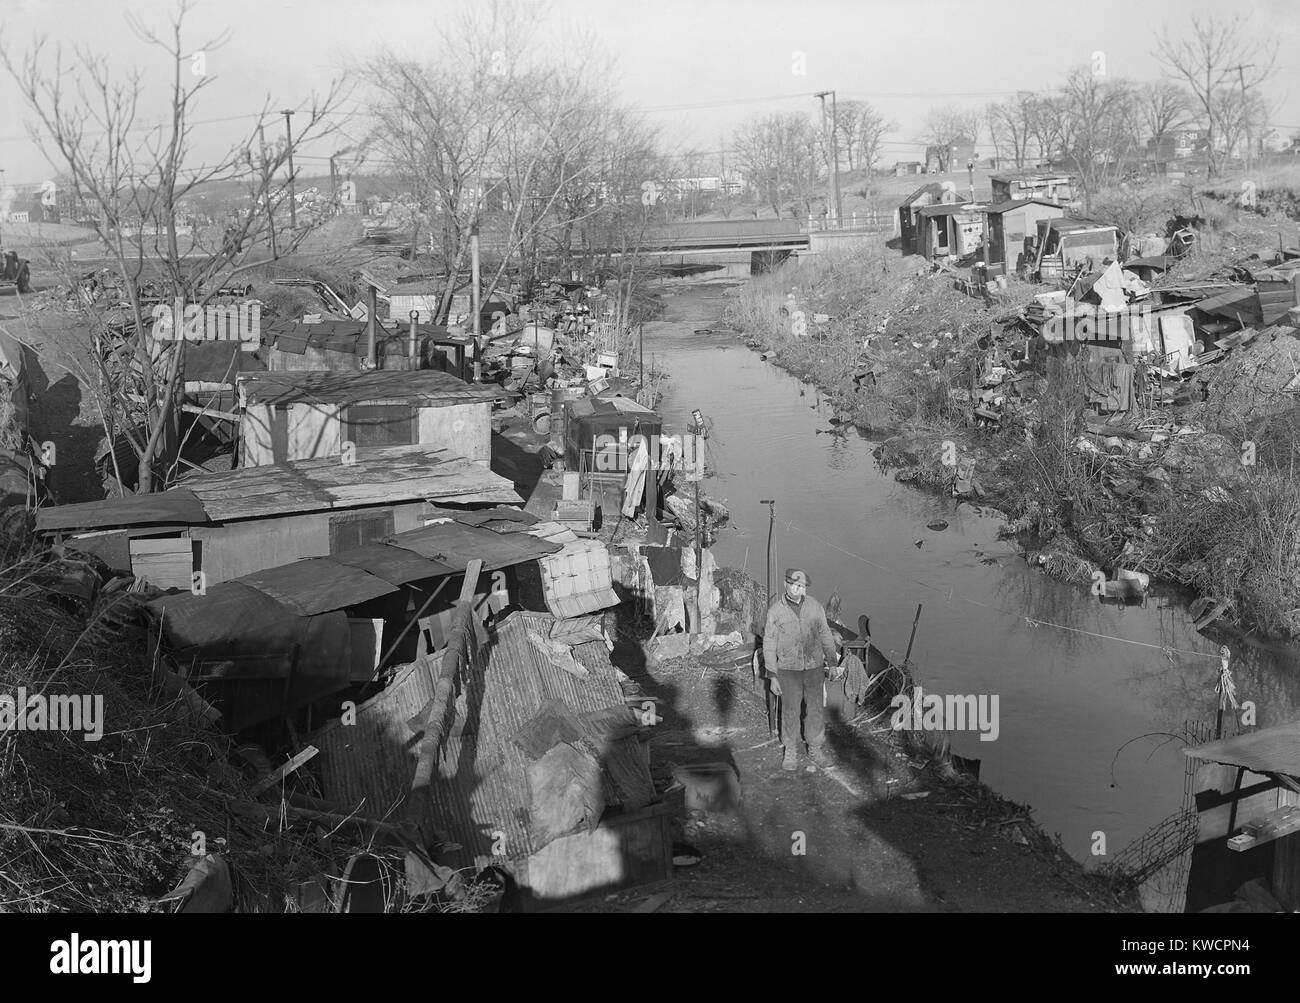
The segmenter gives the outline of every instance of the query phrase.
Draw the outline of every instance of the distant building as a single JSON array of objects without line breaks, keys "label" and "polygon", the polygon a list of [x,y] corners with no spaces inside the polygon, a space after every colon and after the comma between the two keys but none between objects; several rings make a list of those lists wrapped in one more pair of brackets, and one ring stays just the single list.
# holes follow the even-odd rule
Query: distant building
[{"label": "distant building", "polygon": [[896,163],[894,171],[894,175],[899,177],[917,175],[923,173],[924,169],[924,165],[919,161],[901,161]]},{"label": "distant building", "polygon": [[948,145],[932,145],[926,147],[926,173],[943,173],[965,167],[966,163],[975,159],[975,142],[967,136],[957,136]]},{"label": "distant building", "polygon": [[992,200],[994,204],[1011,201],[1029,199],[1041,199],[1060,204],[1069,203],[1073,197],[1074,178],[1069,173],[1022,170],[995,175],[991,178]]},{"label": "distant building", "polygon": [[1157,139],[1153,137],[1146,141],[1146,154],[1148,159],[1160,162],[1191,157],[1196,151],[1198,143],[1202,138],[1201,130],[1185,129],[1171,132]]}]

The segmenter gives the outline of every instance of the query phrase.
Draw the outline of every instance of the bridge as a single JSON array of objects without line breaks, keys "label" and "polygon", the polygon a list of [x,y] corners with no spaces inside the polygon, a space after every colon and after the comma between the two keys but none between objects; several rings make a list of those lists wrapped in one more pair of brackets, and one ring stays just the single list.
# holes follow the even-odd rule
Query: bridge
[{"label": "bridge", "polygon": [[733,254],[738,251],[769,251],[784,252],[817,250],[819,244],[841,237],[862,237],[881,232],[889,225],[865,216],[846,221],[841,225],[809,226],[799,220],[747,220],[691,221],[647,226],[641,233],[629,236],[627,252],[611,248],[609,252],[614,257],[623,253],[662,254]]}]

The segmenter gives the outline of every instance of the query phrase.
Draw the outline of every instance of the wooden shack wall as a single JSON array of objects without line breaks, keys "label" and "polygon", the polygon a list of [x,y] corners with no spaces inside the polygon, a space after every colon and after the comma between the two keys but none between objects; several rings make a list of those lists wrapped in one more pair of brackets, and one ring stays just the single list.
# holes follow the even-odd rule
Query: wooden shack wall
[{"label": "wooden shack wall", "polygon": [[422,500],[289,515],[275,518],[247,519],[216,526],[196,526],[191,529],[192,538],[202,541],[199,560],[209,586],[308,557],[328,556],[330,549],[330,520],[339,515],[392,510],[394,518],[394,532],[398,533],[422,527],[429,506]]},{"label": "wooden shack wall", "polygon": [[360,357],[353,351],[338,351],[315,347],[309,345],[302,354],[282,351],[273,347],[269,349],[267,357],[267,370],[272,371],[317,371],[322,370],[345,371],[360,371]]},{"label": "wooden shack wall", "polygon": [[[343,419],[344,405],[305,402],[296,403],[286,410],[277,410],[267,405],[254,404],[247,407],[241,426],[241,467],[247,467],[341,455],[344,438]],[[491,458],[491,401],[417,408],[417,441],[434,449],[447,449],[452,453],[488,466]]]},{"label": "wooden shack wall", "polygon": [[418,408],[418,441],[433,448],[446,448],[454,454],[479,463],[486,468],[491,464],[491,401],[437,407]]}]

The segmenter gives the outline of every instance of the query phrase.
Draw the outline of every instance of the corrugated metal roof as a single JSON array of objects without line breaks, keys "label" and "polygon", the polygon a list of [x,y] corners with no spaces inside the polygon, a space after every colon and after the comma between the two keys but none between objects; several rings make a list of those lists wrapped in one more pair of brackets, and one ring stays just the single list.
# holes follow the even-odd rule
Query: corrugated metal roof
[{"label": "corrugated metal roof", "polygon": [[383,544],[372,544],[339,552],[330,555],[329,560],[361,570],[395,586],[428,578],[452,575],[459,572],[447,565],[418,555],[411,551],[400,547]]},{"label": "corrugated metal roof", "polygon": [[1239,315],[1243,320],[1258,322],[1261,318],[1260,305],[1256,291],[1252,287],[1243,286],[1233,288],[1198,301],[1192,305],[1203,312],[1235,318]]},{"label": "corrugated metal roof", "polygon": [[944,190],[942,184],[937,182],[931,182],[922,185],[915,190],[900,203],[900,207],[909,207],[919,198],[924,195],[928,195],[935,198],[941,197]]},{"label": "corrugated metal roof", "polygon": [[1243,768],[1259,773],[1277,773],[1300,778],[1300,721],[1241,735],[1183,751],[1188,757]]},{"label": "corrugated metal roof", "polygon": [[327,796],[342,808],[368,818],[403,818],[407,812],[401,808],[409,796],[419,737],[413,733],[407,722],[423,711],[427,713],[444,653],[420,659],[400,670],[384,690],[357,706],[355,722],[346,726],[338,719],[315,732],[309,741],[320,750],[319,764]]},{"label": "corrugated metal roof", "polygon": [[359,372],[302,370],[240,375],[239,386],[246,394],[248,403],[287,405],[301,402],[354,404],[378,401],[406,402],[427,406],[438,406],[505,399],[509,396],[499,387],[466,383],[449,373],[438,370],[407,370]]},{"label": "corrugated metal roof", "polygon": [[302,615],[310,615],[355,605],[394,592],[395,586],[360,569],[325,558],[310,558],[292,563],[241,577],[238,582],[261,592]]},{"label": "corrugated metal roof", "polygon": [[608,397],[588,396],[568,404],[568,412],[570,417],[577,420],[593,416],[609,416],[626,415],[652,423],[663,421],[657,413],[629,398],[620,396]]},{"label": "corrugated metal roof", "polygon": [[1064,212],[1064,208],[1058,203],[1047,199],[1046,198],[1030,198],[1016,199],[984,207],[983,211],[992,214],[1000,214],[1031,204],[1037,204],[1060,209]]},{"label": "corrugated metal roof", "polygon": [[1047,172],[1032,170],[1025,170],[996,174],[991,176],[991,181],[1008,182],[1031,182],[1072,181],[1072,177],[1069,173],[1053,172]]},{"label": "corrugated metal roof", "polygon": [[441,562],[455,569],[457,573],[465,571],[469,561],[477,558],[484,562],[484,570],[492,570],[537,559],[560,550],[560,546],[525,532],[503,533],[450,521],[434,524],[389,537],[384,542]]},{"label": "corrugated metal roof", "polygon": [[980,203],[966,202],[964,203],[944,203],[922,207],[919,212],[921,216],[930,217],[945,215],[951,215],[966,212],[975,213],[981,211],[983,207]]},{"label": "corrugated metal roof", "polygon": [[163,492],[39,509],[36,526],[40,531],[146,525],[156,523],[196,525],[267,516],[420,500],[468,503],[521,501],[510,481],[481,465],[441,450],[431,451],[417,445],[367,450],[351,465],[330,457],[197,475],[186,479],[181,486]]},{"label": "corrugated metal roof", "polygon": [[[499,625],[487,647],[470,653],[452,726],[446,730],[423,821],[464,848],[451,854],[451,866],[483,866],[492,861],[494,844],[511,860],[519,861],[545,845],[532,830],[527,754],[512,740],[549,700],[559,701],[576,716],[593,715],[624,721],[631,732],[637,721],[627,707],[603,642],[591,641],[573,647],[574,658],[588,673],[580,678],[555,666],[528,635],[546,635],[555,620],[542,614],[515,612]],[[318,748],[326,797],[367,817],[382,817],[409,795],[418,740],[406,723],[427,709],[441,656],[403,671],[384,692],[359,707],[355,725],[330,724],[310,739]],[[635,752],[637,738],[592,734],[589,739],[598,749],[617,750],[621,755],[602,755],[602,762],[618,764],[603,777],[607,804],[645,805],[656,796],[650,774]]]}]

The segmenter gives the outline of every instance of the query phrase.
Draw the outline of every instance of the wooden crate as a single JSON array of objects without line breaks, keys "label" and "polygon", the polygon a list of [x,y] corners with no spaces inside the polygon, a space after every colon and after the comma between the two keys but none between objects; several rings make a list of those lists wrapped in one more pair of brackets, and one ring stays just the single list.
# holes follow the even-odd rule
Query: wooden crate
[{"label": "wooden crate", "polygon": [[594,520],[594,506],[591,498],[574,501],[559,501],[556,505],[554,520],[567,528],[584,532],[590,531]]}]

